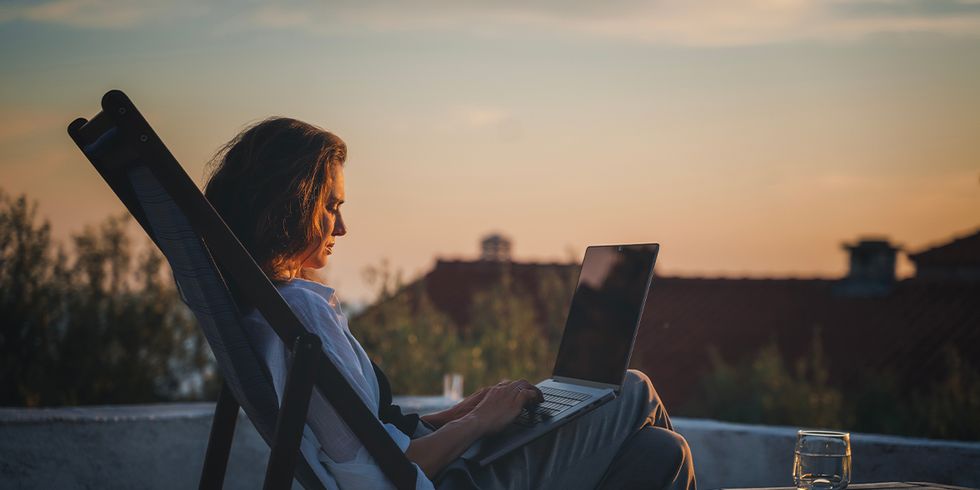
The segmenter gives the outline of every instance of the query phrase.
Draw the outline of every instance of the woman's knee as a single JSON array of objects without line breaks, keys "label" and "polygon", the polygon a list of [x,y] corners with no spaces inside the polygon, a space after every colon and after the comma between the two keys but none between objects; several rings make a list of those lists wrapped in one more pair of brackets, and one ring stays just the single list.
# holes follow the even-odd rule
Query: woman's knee
[{"label": "woman's knee", "polygon": [[679,433],[658,428],[656,428],[658,433],[662,434],[666,433],[670,440],[667,444],[673,450],[679,461],[690,461],[693,459],[691,450],[689,445],[685,438]]},{"label": "woman's knee", "polygon": [[665,468],[667,474],[673,475],[674,480],[693,480],[694,473],[693,456],[689,445],[684,437],[676,432],[657,427],[648,427],[643,430],[649,445],[647,449],[661,455],[667,464]]},{"label": "woman's knee", "polygon": [[694,472],[692,453],[686,440],[678,433],[659,427],[645,427],[635,434],[625,443],[616,459],[610,466],[605,483],[601,488],[693,488]]},{"label": "woman's knee", "polygon": [[649,377],[642,371],[635,369],[627,369],[626,377],[623,388],[628,389],[644,391],[650,393],[655,393],[655,390]]},{"label": "woman's knee", "polygon": [[649,406],[651,415],[656,412],[658,416],[660,412],[666,412],[664,405],[651,380],[646,374],[639,370],[633,369],[628,369],[624,386],[624,390],[632,391],[634,395],[640,399],[645,401]]}]

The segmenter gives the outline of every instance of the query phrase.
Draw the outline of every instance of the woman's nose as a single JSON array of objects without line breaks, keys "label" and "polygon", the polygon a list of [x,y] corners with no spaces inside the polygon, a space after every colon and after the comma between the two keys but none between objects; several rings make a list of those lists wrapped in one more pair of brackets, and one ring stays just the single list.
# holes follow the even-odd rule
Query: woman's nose
[{"label": "woman's nose", "polygon": [[345,222],[341,214],[338,213],[333,232],[333,236],[341,236],[346,235],[347,231]]}]

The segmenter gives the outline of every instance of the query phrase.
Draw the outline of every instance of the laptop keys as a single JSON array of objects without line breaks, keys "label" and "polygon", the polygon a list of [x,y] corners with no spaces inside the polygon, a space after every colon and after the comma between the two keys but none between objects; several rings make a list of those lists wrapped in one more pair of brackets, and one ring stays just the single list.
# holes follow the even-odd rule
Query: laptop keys
[{"label": "laptop keys", "polygon": [[529,407],[525,407],[515,421],[515,423],[525,426],[533,426],[559,414],[565,410],[576,405],[590,396],[588,395],[575,392],[547,387],[540,388],[545,401]]},{"label": "laptop keys", "polygon": [[539,388],[542,392],[547,402],[548,398],[579,402],[590,397],[587,394],[547,387]]}]

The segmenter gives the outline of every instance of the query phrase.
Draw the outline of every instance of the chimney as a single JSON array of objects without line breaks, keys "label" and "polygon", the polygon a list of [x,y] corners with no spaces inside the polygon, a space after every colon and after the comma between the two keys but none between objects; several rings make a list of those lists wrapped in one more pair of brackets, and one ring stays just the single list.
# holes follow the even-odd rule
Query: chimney
[{"label": "chimney", "polygon": [[480,259],[484,261],[507,262],[511,261],[511,240],[498,233],[494,233],[484,237],[481,241],[481,254]]},{"label": "chimney", "polygon": [[877,296],[884,296],[890,293],[896,282],[896,256],[899,248],[892,245],[884,238],[862,238],[855,244],[844,243],[843,248],[849,252],[849,270],[847,275],[838,286],[838,292],[848,296],[870,297]]}]

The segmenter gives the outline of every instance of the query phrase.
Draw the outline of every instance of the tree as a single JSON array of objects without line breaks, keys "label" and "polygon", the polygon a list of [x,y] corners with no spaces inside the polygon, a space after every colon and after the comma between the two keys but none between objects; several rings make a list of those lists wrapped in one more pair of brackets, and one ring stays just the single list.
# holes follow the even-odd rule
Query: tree
[{"label": "tree", "polygon": [[788,367],[774,341],[760,348],[754,356],[732,363],[723,360],[716,349],[710,349],[713,368],[701,381],[699,393],[695,400],[677,412],[685,415],[740,422],[808,427],[838,428],[852,431],[950,439],[975,440],[980,437],[980,371],[953,346],[944,347],[947,368],[943,377],[926,386],[913,387],[903,386],[899,377],[894,371],[880,368],[854,374],[861,380],[845,390],[828,384],[828,373],[819,331],[815,331],[810,352],[795,361],[795,370]]},{"label": "tree", "polygon": [[131,219],[126,215],[110,217],[97,227],[86,227],[83,232],[73,236],[71,254],[59,246],[54,252],[49,223],[37,221],[36,204],[28,205],[25,195],[12,200],[0,191],[0,347],[4,359],[0,365],[0,404],[33,406],[75,404],[149,402],[193,398],[214,391],[213,364],[191,313],[180,301],[162,256],[147,240],[144,252],[135,259],[127,228]]},{"label": "tree", "polygon": [[848,421],[844,408],[843,396],[839,390],[827,384],[828,372],[823,355],[819,330],[815,330],[810,355],[797,359],[793,370],[787,366],[775,340],[764,346],[753,357],[734,364],[727,363],[713,347],[709,349],[713,370],[701,380],[699,396],[683,411],[690,415],[740,422],[833,428],[844,428]]},{"label": "tree", "polygon": [[563,334],[571,300],[577,283],[577,270],[565,267],[551,269],[542,270],[538,278],[537,290],[535,294],[542,306],[542,313],[539,322],[547,345],[548,353],[545,359],[540,361],[550,366],[556,358],[557,350]]},{"label": "tree", "polygon": [[[435,307],[428,296],[423,278],[408,286],[403,285],[400,274],[392,273],[385,261],[380,266],[370,268],[366,273],[368,281],[378,286],[378,296],[374,304],[352,319],[351,328],[374,361],[386,371],[396,392],[418,394],[438,392],[443,374],[452,372],[464,374],[465,388],[469,392],[504,379],[541,379],[549,373],[575,279],[557,273],[540,277],[533,295],[514,282],[505,263],[499,280],[486,285],[474,298],[469,314],[471,324],[464,326],[455,324]],[[543,303],[543,319],[535,307],[535,299]]]},{"label": "tree", "polygon": [[528,294],[520,289],[506,269],[499,281],[475,296],[471,313],[472,325],[467,330],[473,336],[463,341],[469,347],[456,358],[456,364],[472,388],[494,384],[502,379],[540,379],[547,375],[550,367],[545,360],[549,355],[549,345],[539,325],[533,303]]},{"label": "tree", "polygon": [[57,356],[56,347],[57,333],[54,329],[63,324],[65,317],[59,288],[54,276],[63,273],[66,260],[63,253],[52,256],[49,223],[37,223],[37,203],[29,204],[25,196],[12,199],[0,190],[0,323],[0,398],[0,405],[38,405],[40,401],[44,381],[52,376],[53,364]]},{"label": "tree", "polygon": [[980,371],[961,355],[954,346],[948,345],[944,348],[947,367],[944,379],[934,385],[932,389],[920,396],[906,397],[907,401],[912,405],[915,415],[914,419],[916,432],[929,437],[969,440],[974,441],[980,438]]},{"label": "tree", "polygon": [[424,281],[419,281],[408,288],[404,287],[399,274],[392,274],[386,262],[368,270],[366,274],[370,282],[377,285],[379,292],[376,304],[351,320],[351,328],[374,362],[384,370],[390,381],[394,392],[415,394],[440,393],[443,374],[451,371],[451,358],[458,348],[458,337],[448,318],[437,310],[427,296]]}]

